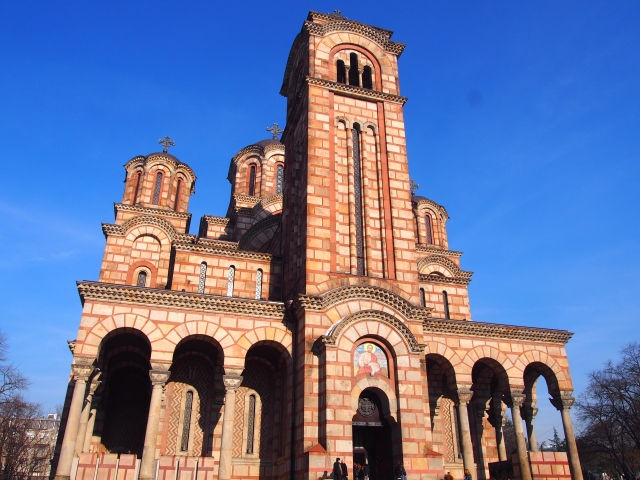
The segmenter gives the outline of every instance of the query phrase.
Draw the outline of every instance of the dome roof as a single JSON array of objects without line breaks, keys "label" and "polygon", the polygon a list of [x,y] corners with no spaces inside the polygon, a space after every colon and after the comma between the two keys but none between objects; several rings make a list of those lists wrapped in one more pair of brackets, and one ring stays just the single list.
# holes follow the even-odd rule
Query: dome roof
[{"label": "dome roof", "polygon": [[275,144],[279,144],[281,143],[279,139],[270,138],[272,139],[267,139],[256,142],[254,145],[258,145],[263,147],[263,148],[269,145]]}]

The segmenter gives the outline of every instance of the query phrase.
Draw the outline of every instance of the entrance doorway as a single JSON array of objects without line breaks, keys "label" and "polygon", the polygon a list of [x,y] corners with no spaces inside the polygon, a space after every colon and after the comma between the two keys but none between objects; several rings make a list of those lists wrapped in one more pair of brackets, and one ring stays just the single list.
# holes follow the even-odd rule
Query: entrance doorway
[{"label": "entrance doorway", "polygon": [[382,414],[381,403],[378,397],[373,391],[366,389],[360,395],[357,411],[352,420],[353,442],[353,464],[368,465],[369,475],[369,480],[393,480],[393,451],[391,427]]}]

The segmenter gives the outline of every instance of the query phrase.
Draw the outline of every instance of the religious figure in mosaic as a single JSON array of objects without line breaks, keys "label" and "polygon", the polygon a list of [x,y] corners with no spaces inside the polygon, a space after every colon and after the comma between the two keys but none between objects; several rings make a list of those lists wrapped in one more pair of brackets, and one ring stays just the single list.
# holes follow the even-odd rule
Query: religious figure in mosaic
[{"label": "religious figure in mosaic", "polygon": [[377,344],[366,342],[359,345],[356,349],[354,356],[354,372],[356,376],[365,373],[371,376],[381,375],[382,376],[388,377],[388,361],[385,353]]}]

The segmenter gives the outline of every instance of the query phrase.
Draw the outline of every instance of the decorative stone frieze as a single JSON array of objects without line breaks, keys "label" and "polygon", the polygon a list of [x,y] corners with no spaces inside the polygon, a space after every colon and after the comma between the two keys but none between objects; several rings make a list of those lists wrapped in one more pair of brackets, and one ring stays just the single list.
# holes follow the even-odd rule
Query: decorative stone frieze
[{"label": "decorative stone frieze", "polygon": [[437,212],[439,212],[443,220],[445,221],[450,219],[445,207],[429,199],[420,196],[412,197],[412,199],[416,206],[416,211],[422,206],[428,206]]},{"label": "decorative stone frieze", "polygon": [[442,247],[439,247],[434,245],[416,244],[416,252],[425,253],[430,253],[438,255],[444,255],[450,257],[461,257],[463,253],[458,251],[447,250]]},{"label": "decorative stone frieze", "polygon": [[168,217],[176,218],[187,219],[191,218],[192,214],[184,212],[177,212],[171,209],[156,208],[150,207],[145,207],[138,205],[132,205],[119,203],[115,202],[114,205],[114,211],[126,211],[139,213],[151,215],[160,215]]},{"label": "decorative stone frieze", "polygon": [[203,218],[207,223],[211,224],[222,225],[226,225],[229,223],[230,219],[226,217],[213,216],[209,215],[204,215]]},{"label": "decorative stone frieze", "polygon": [[78,282],[78,289],[83,303],[87,299],[115,302],[149,305],[200,310],[269,318],[282,318],[284,314],[284,304],[279,302],[273,302],[200,294],[159,289],[144,288],[95,282]]},{"label": "decorative stone frieze", "polygon": [[307,77],[306,80],[309,85],[318,86],[325,88],[330,91],[336,92],[371,101],[382,101],[391,102],[403,105],[407,102],[408,98],[401,96],[378,91],[336,82],[324,79],[312,77]]},{"label": "decorative stone frieze", "polygon": [[469,284],[473,272],[461,270],[453,261],[440,254],[441,255],[432,255],[418,259],[417,264],[419,271],[429,265],[433,265],[433,264],[442,266],[450,272],[456,280],[467,281]]},{"label": "decorative stone frieze", "polygon": [[437,319],[426,319],[423,323],[423,330],[425,334],[440,334],[490,338],[499,338],[526,341],[545,342],[565,345],[574,334],[564,330],[555,330],[531,327],[527,327],[468,321]]},{"label": "decorative stone frieze", "polygon": [[224,248],[216,247],[198,243],[196,244],[188,244],[176,243],[174,245],[177,250],[181,251],[205,253],[206,254],[237,258],[249,259],[256,260],[269,261],[273,259],[273,255],[266,253],[254,252],[229,248]]},{"label": "decorative stone frieze", "polygon": [[379,287],[368,285],[352,285],[338,288],[319,296],[313,296],[301,295],[297,298],[301,306],[308,310],[322,311],[335,304],[353,299],[360,299],[373,300],[387,305],[399,312],[408,319],[415,320],[425,319],[429,316],[432,309],[428,307],[419,307],[415,306],[397,294],[388,290]]},{"label": "decorative stone frieze", "polygon": [[333,325],[326,334],[320,337],[320,342],[328,347],[335,347],[340,336],[349,326],[360,321],[371,320],[376,320],[392,327],[399,332],[408,345],[411,353],[420,353],[424,351],[425,346],[418,343],[417,339],[405,324],[400,320],[388,313],[376,310],[365,310],[348,316]]}]

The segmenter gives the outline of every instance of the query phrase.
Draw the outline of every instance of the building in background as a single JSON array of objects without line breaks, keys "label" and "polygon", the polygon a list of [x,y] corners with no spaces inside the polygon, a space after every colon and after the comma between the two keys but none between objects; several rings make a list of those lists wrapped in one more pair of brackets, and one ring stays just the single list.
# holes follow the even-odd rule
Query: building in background
[{"label": "building in background", "polygon": [[[316,479],[331,471],[336,457],[344,458],[350,469],[356,463],[369,465],[371,480],[392,478],[397,464],[402,462],[409,479],[439,480],[449,470],[456,479],[468,468],[477,479],[489,478],[490,470],[519,478],[582,478],[569,413],[573,391],[565,348],[570,332],[472,321],[467,288],[472,274],[461,267],[461,252],[449,249],[446,209],[432,200],[416,195],[410,182],[398,64],[404,45],[390,39],[393,32],[346,19],[339,14],[310,13],[290,51],[280,93],[287,98],[287,128],[240,150],[230,162],[231,199],[226,216],[204,215],[197,235],[190,234],[189,198],[195,191],[196,175],[188,165],[168,152],[171,142],[166,137],[163,151],[131,159],[125,166],[126,180],[122,202],[115,204],[115,222],[102,225],[107,242],[98,280],[77,283],[84,308],[76,340],[72,343],[73,361],[65,411],[64,430],[56,460],[56,479],[93,478],[95,470],[127,472],[139,479],[174,478],[177,472],[203,479]],[[536,451],[534,419],[540,388],[547,389],[562,417],[570,453],[548,457]],[[501,432],[507,408],[514,418],[517,452],[506,452]]]}]

